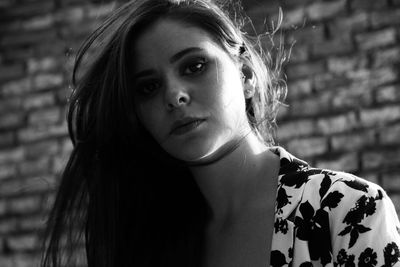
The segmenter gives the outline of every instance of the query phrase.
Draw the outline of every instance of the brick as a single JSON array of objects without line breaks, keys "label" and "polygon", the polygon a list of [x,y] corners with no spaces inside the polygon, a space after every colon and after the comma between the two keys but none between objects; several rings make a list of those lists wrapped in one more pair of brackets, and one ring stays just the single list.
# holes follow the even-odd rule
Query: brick
[{"label": "brick", "polygon": [[289,44],[290,43],[296,42],[300,44],[311,44],[315,42],[322,42],[324,39],[325,34],[324,33],[324,29],[322,25],[317,24],[306,27],[303,28],[303,27],[295,29],[287,33],[286,40]]},{"label": "brick", "polygon": [[342,17],[338,18],[338,19],[327,22],[328,28],[331,36],[336,39],[336,38],[340,38],[343,34],[343,33],[348,34],[348,33],[352,34],[356,32],[357,32],[365,31],[369,26],[369,17],[366,12],[356,12],[350,16]]},{"label": "brick", "polygon": [[22,17],[26,17],[46,14],[51,13],[54,8],[54,2],[52,1],[29,1],[31,2],[26,2],[23,4],[15,5],[9,8],[8,8],[3,17],[3,19],[10,19],[17,17],[21,18]]},{"label": "brick", "polygon": [[15,112],[11,113],[0,115],[0,129],[15,128],[21,125],[23,125],[25,117],[23,113],[19,112],[20,113],[13,113]]},{"label": "brick", "polygon": [[0,65],[0,81],[6,81],[23,77],[24,73],[24,66],[21,64],[12,64],[14,65],[10,65],[4,66],[5,65]]},{"label": "brick", "polygon": [[25,217],[19,219],[19,228],[23,231],[40,231],[44,229],[46,221],[46,217],[42,215],[32,215],[30,216],[23,216]]},{"label": "brick", "polygon": [[61,9],[58,13],[55,14],[55,18],[57,22],[61,23],[74,24],[78,24],[82,22],[85,17],[85,11],[83,7],[79,6],[72,6],[74,7],[69,7]]},{"label": "brick", "polygon": [[8,243],[11,249],[14,250],[18,251],[31,250],[38,246],[38,242],[36,234],[24,234],[24,235],[8,237]]},{"label": "brick", "polygon": [[316,2],[310,5],[306,8],[306,13],[309,19],[314,20],[321,20],[325,19],[330,18],[341,13],[344,13],[346,10],[346,0],[335,0],[337,1],[321,2]]},{"label": "brick", "polygon": [[310,56],[310,50],[308,46],[306,45],[294,45],[291,50],[290,56],[290,60],[291,64],[295,63],[304,62],[308,60]]},{"label": "brick", "polygon": [[359,177],[376,184],[381,184],[380,180],[377,173],[375,172],[363,172],[357,175],[359,176]]},{"label": "brick", "polygon": [[4,179],[8,179],[11,178],[16,177],[17,173],[17,169],[15,165],[16,164],[3,164],[1,165],[0,166],[0,181]]},{"label": "brick", "polygon": [[15,198],[9,199],[7,205],[8,212],[12,214],[23,214],[32,213],[38,211],[39,211],[40,205],[40,200],[39,196],[23,196],[25,197]]},{"label": "brick", "polygon": [[40,30],[48,28],[53,27],[55,22],[54,16],[51,14],[47,14],[45,15],[39,16],[31,18],[22,22],[21,25],[21,27],[22,29],[27,31],[32,30]]},{"label": "brick", "polygon": [[380,170],[384,170],[385,168],[398,167],[400,163],[400,149],[394,150],[371,151],[368,151],[364,153],[363,152],[362,159],[363,168],[368,169],[372,169],[379,168]]},{"label": "brick", "polygon": [[31,195],[34,194],[44,193],[55,190],[55,180],[53,176],[43,174],[39,176],[32,176],[28,178],[21,179],[17,178],[8,179],[1,182],[0,191],[0,195],[3,197],[20,197],[27,194]]},{"label": "brick", "polygon": [[0,0],[0,8],[5,8],[3,9],[11,7],[15,2],[15,0]]},{"label": "brick", "polygon": [[23,33],[19,32],[14,34],[8,34],[0,40],[0,46],[5,47],[9,47],[26,46],[38,44],[43,43],[43,40],[50,42],[57,39],[57,33],[55,29],[50,28],[49,30],[24,31]]},{"label": "brick", "polygon": [[400,191],[400,176],[399,172],[392,172],[390,173],[386,173],[382,174],[382,186],[383,188],[393,190]]},{"label": "brick", "polygon": [[58,63],[56,59],[52,57],[46,57],[42,58],[29,58],[27,62],[27,67],[28,73],[33,73],[50,71],[55,69],[58,65]]},{"label": "brick", "polygon": [[365,126],[373,126],[375,127],[379,125],[383,125],[387,123],[395,120],[400,119],[400,106],[396,105],[392,106],[387,106],[379,108],[367,109],[361,110],[360,113],[360,117],[361,123]]},{"label": "brick", "polygon": [[372,58],[373,63],[373,67],[375,67],[375,68],[389,65],[393,64],[398,63],[400,62],[400,48],[398,47],[391,47],[393,48],[383,49],[377,50],[373,55],[373,60]]},{"label": "brick", "polygon": [[[60,36],[58,36],[57,39],[52,40],[48,42],[43,42],[39,45],[34,46],[34,51],[35,51],[34,55],[31,56],[34,57],[45,57],[51,55],[59,55],[60,59],[62,59],[65,54],[65,50],[67,49],[67,45],[73,41],[66,41]],[[70,40],[73,40],[73,37],[71,36]],[[54,71],[58,71],[58,68],[57,70]],[[87,35],[89,34],[88,32]]]},{"label": "brick", "polygon": [[4,114],[8,112],[15,111],[19,111],[21,106],[21,99],[18,97],[11,97],[13,98],[9,98],[1,100],[0,101],[0,114]]},{"label": "brick", "polygon": [[50,169],[50,160],[48,156],[42,156],[39,156],[39,158],[33,160],[25,161],[21,162],[18,166],[19,174],[24,177],[32,175],[44,174],[49,173]]},{"label": "brick", "polygon": [[396,30],[393,28],[386,28],[388,29],[383,29],[378,31],[366,33],[358,34],[355,37],[355,39],[359,48],[363,50],[368,50],[374,48],[382,47],[394,44],[396,43]]},{"label": "brick", "polygon": [[309,79],[300,79],[302,80],[289,81],[288,84],[288,98],[293,99],[303,96],[308,95],[312,93],[312,87],[311,80]]},{"label": "brick", "polygon": [[3,197],[7,197],[15,195],[18,195],[20,188],[21,185],[19,180],[17,178],[13,177],[9,178],[11,179],[5,179],[1,181],[0,191],[0,195]]},{"label": "brick", "polygon": [[72,88],[67,88],[63,87],[58,90],[57,89],[56,96],[57,102],[61,104],[62,105],[64,105],[68,103],[68,100],[71,95],[72,91]]},{"label": "brick", "polygon": [[[42,201],[42,208],[41,208],[44,213],[45,214],[49,212],[53,206],[55,200],[55,196],[56,190],[51,190],[53,191],[46,192],[46,193]],[[46,217],[45,219],[47,219]]]},{"label": "brick", "polygon": [[23,47],[6,47],[2,49],[3,54],[2,54],[4,62],[5,61],[10,62],[25,61],[27,58],[32,57],[35,55],[36,51],[35,52],[32,46],[25,46]]},{"label": "brick", "polygon": [[312,97],[308,97],[294,102],[289,104],[289,112],[291,116],[313,116],[331,112],[331,107],[330,102],[332,98],[332,92],[328,90]]},{"label": "brick", "polygon": [[50,192],[56,190],[56,183],[57,181],[53,175],[46,175],[41,175],[35,176],[33,175],[30,177],[24,178],[21,182],[21,193],[36,194],[41,193],[39,194]]},{"label": "brick", "polygon": [[393,9],[391,10],[387,10],[376,12],[372,12],[371,15],[371,24],[373,28],[379,28],[385,26],[389,26],[397,24],[400,24],[400,9]]},{"label": "brick", "polygon": [[4,147],[8,147],[14,144],[14,134],[11,132],[4,132],[0,133],[0,148]]},{"label": "brick", "polygon": [[341,55],[349,53],[354,49],[350,36],[344,34],[341,38],[337,38],[335,39],[322,42],[317,42],[312,45],[312,56],[317,58],[318,57],[326,57],[332,55]]},{"label": "brick", "polygon": [[62,173],[65,168],[66,165],[68,161],[68,155],[60,155],[53,158],[52,173],[56,174],[58,175]]},{"label": "brick", "polygon": [[385,67],[374,69],[372,69],[369,77],[368,82],[374,87],[379,86],[385,84],[391,83],[396,81],[398,76],[398,70],[393,66],[387,66],[389,67]]},{"label": "brick", "polygon": [[104,17],[110,14],[110,12],[114,10],[116,7],[116,3],[114,2],[110,2],[112,3],[108,3],[99,5],[95,5],[89,6],[88,11],[88,18],[91,19],[98,19],[102,17]]},{"label": "brick", "polygon": [[2,85],[0,89],[0,94],[4,96],[12,96],[25,94],[31,90],[31,82],[29,78],[21,78],[23,79],[8,82],[8,83]]},{"label": "brick", "polygon": [[347,78],[352,80],[354,84],[355,83],[359,83],[359,86],[366,88],[371,88],[396,81],[397,79],[397,72],[394,67],[390,66],[388,67],[384,67],[376,69],[362,69],[354,71],[350,71],[346,73]]},{"label": "brick", "polygon": [[0,25],[0,32],[4,34],[11,32],[21,31],[22,29],[22,25],[21,21],[3,21]]},{"label": "brick", "polygon": [[385,103],[396,102],[400,100],[400,86],[398,85],[390,85],[382,87],[381,87],[376,90],[376,99],[377,103]]},{"label": "brick", "polygon": [[331,99],[333,110],[354,110],[360,107],[371,106],[373,101],[372,88],[371,88],[363,83],[357,84],[346,87],[338,88],[336,94],[332,94],[332,99]]},{"label": "brick", "polygon": [[[39,266],[40,259],[36,258],[38,256],[31,253],[13,253],[13,254],[5,256],[0,256],[0,262],[2,263],[1,267],[26,267]],[[83,267],[83,265],[79,266]]]},{"label": "brick", "polygon": [[330,117],[326,118],[322,118],[318,119],[316,125],[316,129],[317,133],[319,133],[323,135],[329,135],[337,133],[347,132],[357,127],[357,120],[355,115],[352,111],[351,113],[344,114]]},{"label": "brick", "polygon": [[343,154],[332,158],[323,160],[319,160],[317,159],[316,163],[316,167],[321,168],[338,171],[351,172],[355,172],[358,168],[358,157],[356,153],[346,153],[348,154]]},{"label": "brick", "polygon": [[29,144],[25,145],[25,157],[28,159],[34,159],[41,155],[44,155],[49,156],[57,154],[59,151],[59,145],[57,140],[45,140],[37,143]]},{"label": "brick", "polygon": [[[62,25],[59,30],[60,38],[63,40],[81,40],[85,38],[86,37],[100,25],[94,21],[85,21],[84,23],[80,24],[72,24]],[[79,47],[79,43],[75,44],[71,44],[71,46],[75,47]]]},{"label": "brick", "polygon": [[315,126],[314,121],[307,119],[302,119],[304,120],[299,120],[287,122],[280,124],[277,130],[277,136],[280,140],[291,139],[289,138],[304,136],[311,135],[315,129]]},{"label": "brick", "polygon": [[282,28],[291,28],[295,29],[299,27],[304,24],[306,17],[305,18],[305,14],[306,16],[304,7],[301,6],[295,9],[289,10],[288,10],[282,14],[284,15],[282,23]]},{"label": "brick", "polygon": [[278,12],[279,4],[279,3],[275,1],[267,3],[267,2],[255,0],[258,2],[256,4],[252,3],[254,4],[244,3],[247,1],[243,1],[243,4],[247,4],[248,7],[246,13],[251,17],[255,15],[257,15],[262,18],[265,19],[266,16],[271,16],[271,14],[274,14]]},{"label": "brick", "polygon": [[387,4],[386,1],[367,0],[353,0],[351,3],[351,9],[356,10],[364,9],[369,10],[375,10],[377,9],[386,7]]},{"label": "brick", "polygon": [[22,105],[25,110],[35,109],[45,107],[51,106],[55,104],[55,100],[54,93],[52,92],[40,92],[40,93],[28,95],[25,99],[23,99]]},{"label": "brick", "polygon": [[304,157],[316,156],[325,153],[327,150],[327,142],[325,138],[323,137],[310,137],[308,138],[295,139],[290,141],[289,141],[287,146],[289,151],[295,155],[301,158]]},{"label": "brick", "polygon": [[0,164],[7,163],[17,162],[22,160],[24,158],[25,152],[24,148],[20,146],[21,147],[16,147],[9,149],[5,149],[0,151]]},{"label": "brick", "polygon": [[335,88],[339,88],[339,87],[347,85],[350,81],[342,74],[337,74],[326,72],[327,73],[316,74],[313,78],[312,80],[313,84],[313,88],[317,91],[325,90]]},{"label": "brick", "polygon": [[61,146],[61,150],[62,154],[66,154],[68,155],[72,152],[73,148],[73,145],[71,140],[69,139],[71,138],[65,138],[62,142]]},{"label": "brick", "polygon": [[37,141],[49,138],[56,137],[66,136],[67,134],[67,128],[66,124],[61,124],[63,125],[48,125],[42,126],[44,125],[26,127],[26,128],[19,129],[17,133],[17,141],[23,143]]},{"label": "brick", "polygon": [[[6,212],[6,204],[5,200],[0,200],[0,217],[4,216],[4,215]],[[1,248],[1,243],[0,245],[0,251],[2,251]],[[0,241],[1,242],[1,239]]]},{"label": "brick", "polygon": [[59,74],[40,74],[36,76],[35,76],[33,80],[33,87],[37,90],[41,90],[48,89],[56,87],[59,87],[63,85],[64,79],[63,75]]},{"label": "brick", "polygon": [[287,75],[290,79],[294,79],[306,77],[309,77],[316,74],[323,73],[325,70],[325,63],[322,61],[315,61],[317,62],[303,63],[302,63],[294,65],[289,65],[286,71]]},{"label": "brick", "polygon": [[61,112],[59,107],[51,107],[43,109],[42,109],[31,112],[28,117],[28,124],[31,125],[44,125],[55,124],[60,121],[61,117]]},{"label": "brick", "polygon": [[364,132],[346,133],[348,134],[336,135],[331,137],[331,146],[333,151],[354,151],[362,149],[374,145],[375,141],[374,132],[372,131],[362,131]]},{"label": "brick", "polygon": [[9,234],[16,231],[17,229],[17,225],[18,221],[14,218],[8,218],[0,220],[0,235],[1,233],[4,237],[5,234]]},{"label": "brick", "polygon": [[387,127],[386,127],[379,132],[379,142],[382,144],[388,145],[393,144],[400,144],[400,124],[394,124],[396,125],[391,125]]}]

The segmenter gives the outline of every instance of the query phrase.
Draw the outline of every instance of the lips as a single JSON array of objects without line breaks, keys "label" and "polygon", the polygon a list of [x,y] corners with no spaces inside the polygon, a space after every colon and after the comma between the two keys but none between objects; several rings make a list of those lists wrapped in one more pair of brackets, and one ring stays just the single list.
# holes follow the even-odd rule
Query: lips
[{"label": "lips", "polygon": [[176,121],[172,125],[170,134],[175,135],[181,135],[186,133],[196,128],[202,123],[206,120],[205,119],[197,118],[184,118],[184,119]]}]

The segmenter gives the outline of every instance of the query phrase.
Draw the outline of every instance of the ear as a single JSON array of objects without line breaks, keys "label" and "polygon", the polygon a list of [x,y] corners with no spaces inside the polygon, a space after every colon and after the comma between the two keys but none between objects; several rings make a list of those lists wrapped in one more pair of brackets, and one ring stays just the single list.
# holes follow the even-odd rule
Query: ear
[{"label": "ear", "polygon": [[243,63],[241,67],[242,79],[243,88],[245,97],[247,99],[249,99],[253,97],[255,92],[256,86],[256,78],[254,73],[251,67],[245,63]]}]

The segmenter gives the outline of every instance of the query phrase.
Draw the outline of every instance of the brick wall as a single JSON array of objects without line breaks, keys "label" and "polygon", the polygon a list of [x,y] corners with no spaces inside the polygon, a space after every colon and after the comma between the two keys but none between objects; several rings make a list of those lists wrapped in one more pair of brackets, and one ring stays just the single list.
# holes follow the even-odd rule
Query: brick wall
[{"label": "brick wall", "polygon": [[[257,0],[248,0],[243,2],[254,22],[254,27],[260,31],[265,16],[268,20],[276,18],[277,6],[282,6],[284,14],[282,29],[288,45],[297,40],[292,50],[291,61],[285,68],[288,78],[288,107],[281,110],[279,118],[278,144],[285,146],[289,151],[316,166],[352,172],[380,184],[386,189],[396,205],[400,209],[400,87],[399,75],[400,55],[400,0],[296,0],[277,1]],[[0,267],[34,266],[38,256],[38,236],[53,198],[56,182],[71,149],[71,145],[66,133],[65,116],[71,65],[76,49],[84,37],[115,5],[107,1],[61,0],[0,0]]]}]

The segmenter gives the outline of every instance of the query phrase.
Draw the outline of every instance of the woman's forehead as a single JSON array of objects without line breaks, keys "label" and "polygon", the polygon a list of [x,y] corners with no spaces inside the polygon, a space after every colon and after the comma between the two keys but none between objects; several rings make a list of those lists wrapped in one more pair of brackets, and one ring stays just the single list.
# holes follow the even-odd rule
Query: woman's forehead
[{"label": "woman's forehead", "polygon": [[139,47],[148,45],[172,43],[185,45],[190,44],[200,43],[213,40],[209,33],[200,27],[196,26],[180,21],[168,19],[160,19],[153,23],[139,35],[134,43],[135,47]]},{"label": "woman's forehead", "polygon": [[144,31],[133,43],[133,53],[135,57],[135,60],[139,60],[139,65],[143,60],[150,61],[152,56],[154,60],[161,60],[160,56],[170,56],[188,48],[198,47],[211,53],[216,50],[220,50],[219,46],[210,35],[210,34],[201,28],[178,21],[166,19],[164,20],[160,20],[156,22]]}]

